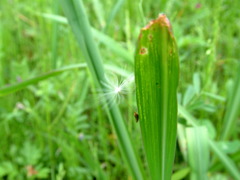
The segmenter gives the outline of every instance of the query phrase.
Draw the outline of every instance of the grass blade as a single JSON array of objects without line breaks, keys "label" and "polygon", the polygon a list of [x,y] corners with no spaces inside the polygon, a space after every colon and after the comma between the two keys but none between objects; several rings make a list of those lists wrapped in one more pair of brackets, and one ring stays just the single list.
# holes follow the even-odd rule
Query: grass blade
[{"label": "grass blade", "polygon": [[234,161],[231,160],[233,159],[231,159],[219,148],[215,142],[209,139],[208,141],[209,145],[209,146],[215,154],[222,162],[222,163],[225,167],[228,172],[236,179],[240,179],[240,175],[239,168],[235,165]]},{"label": "grass blade", "polygon": [[118,0],[114,7],[113,7],[111,12],[110,13],[106,23],[105,31],[106,31],[111,23],[115,17],[118,11],[119,11],[123,4],[125,0]]},{"label": "grass blade", "polygon": [[149,167],[151,178],[155,180],[168,180],[171,178],[173,162],[174,161],[176,141],[177,121],[177,97],[178,75],[178,53],[175,41],[171,29],[170,24],[167,18],[163,13],[157,19],[150,22],[146,27],[142,28],[136,52],[135,63],[135,73],[136,85],[137,101],[140,118],[140,123],[144,146],[145,151]]},{"label": "grass blade", "polygon": [[[97,46],[93,38],[91,28],[86,14],[83,5],[82,1],[76,0],[60,0],[61,4],[71,26],[76,38],[83,53],[91,73],[94,78],[95,83],[101,87],[105,91],[108,89],[102,84],[107,83],[105,76],[103,65],[99,51]],[[126,162],[133,177],[138,180],[144,179],[143,176],[141,167],[139,162],[138,157],[135,152],[129,135],[127,130],[125,124],[118,107],[115,103],[111,103],[113,104],[107,106],[107,111],[110,117],[110,121],[113,127],[118,138],[120,149],[122,153],[123,157]]]},{"label": "grass blade", "polygon": [[[52,58],[51,56],[52,62],[52,68],[55,69],[57,64],[57,44],[59,33],[58,23],[57,22],[53,22],[52,38],[52,56],[51,54]],[[57,14],[59,10],[59,2],[57,1],[55,2],[53,2],[53,9],[54,13],[56,13]]]},{"label": "grass blade", "polygon": [[[97,40],[108,48],[114,53],[120,57],[128,63],[133,64],[133,55],[130,53],[124,48],[116,41],[107,35],[96,29],[92,27],[92,31],[94,38],[95,39]],[[49,14],[45,13],[44,13],[39,14],[39,15],[51,20],[55,21],[60,23],[67,24],[68,22],[66,18],[58,15]]]},{"label": "grass blade", "polygon": [[[85,63],[80,63],[82,64],[76,64],[68,66],[55,70],[52,71],[32,78],[9,86],[5,86],[1,88],[0,89],[0,97],[3,96],[8,95],[12,93],[14,93],[27,87],[30,85],[32,85],[44,80],[46,80],[49,78],[59,75],[64,72],[67,71],[71,70],[84,68],[85,69],[87,67]],[[105,65],[105,68],[110,71],[120,75],[124,77],[129,77],[130,73],[128,73],[125,71],[124,71],[121,69],[111,65],[106,64],[108,65]]]},{"label": "grass blade", "polygon": [[223,131],[221,139],[224,140],[228,139],[231,134],[232,131],[233,133],[232,129],[234,125],[234,122],[235,124],[238,117],[237,117],[240,112],[240,74],[239,76],[240,69],[240,65],[239,63],[238,70],[236,76],[236,77],[232,91],[231,97],[229,99],[226,110],[226,115],[225,113],[224,120]]},{"label": "grass blade", "polygon": [[108,36],[101,32],[93,28],[92,27],[94,37],[100,42],[103,44],[113,52],[120,57],[122,57],[127,63],[132,64],[133,64],[133,55],[125,49],[117,42]]},{"label": "grass blade", "polygon": [[[216,143],[210,139],[208,139],[208,142],[209,146],[214,153],[219,159],[231,175],[236,179],[240,179],[240,173],[237,167],[231,159],[219,148],[218,147]],[[178,105],[178,110],[179,114],[187,120],[189,124],[190,124],[195,127],[198,125],[197,122],[197,121],[185,108],[180,105]]]},{"label": "grass blade", "polygon": [[191,127],[186,129],[186,133],[188,148],[188,157],[190,166],[192,171],[191,172],[191,180],[208,180],[207,173],[209,165],[209,158],[208,139],[208,133],[206,128],[202,126],[198,126],[196,127]]},{"label": "grass blade", "polygon": [[19,83],[8,86],[6,86],[2,88],[0,88],[0,97],[3,96],[13,93],[25,88],[30,85],[35,84],[39,82],[55,76],[59,75],[64,72],[66,71],[73,70],[79,68],[85,68],[86,66],[86,64],[76,64],[78,65],[73,65],[56,70],[54,70],[48,73],[26,80]]},{"label": "grass blade", "polygon": [[180,150],[183,157],[186,162],[188,158],[187,157],[187,147],[186,132],[186,127],[183,125],[179,123],[178,122],[177,131],[177,138]]}]

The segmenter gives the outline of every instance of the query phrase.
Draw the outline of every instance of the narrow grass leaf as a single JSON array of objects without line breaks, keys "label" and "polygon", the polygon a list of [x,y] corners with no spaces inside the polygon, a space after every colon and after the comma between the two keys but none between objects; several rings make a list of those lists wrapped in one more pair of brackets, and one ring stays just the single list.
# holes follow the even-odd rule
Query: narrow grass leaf
[{"label": "narrow grass leaf", "polygon": [[233,177],[236,179],[240,179],[240,173],[239,168],[235,165],[234,161],[227,156],[217,145],[214,141],[210,140],[208,142],[210,147],[217,157],[221,160],[223,165],[224,165],[226,169],[232,176]]},{"label": "narrow grass leaf", "polygon": [[196,93],[195,88],[191,85],[189,85],[185,93],[184,92],[183,103],[184,107],[185,106],[189,104],[189,103],[193,98]]},{"label": "narrow grass leaf", "polygon": [[203,126],[198,126],[194,127],[191,127],[186,129],[186,133],[188,149],[188,158],[191,169],[191,180],[208,180],[207,173],[209,165],[209,157],[208,138],[208,134],[207,129]]},{"label": "narrow grass leaf", "polygon": [[92,30],[95,38],[97,40],[103,44],[108,48],[114,53],[120,57],[127,62],[131,64],[133,64],[133,54],[132,54],[125,49],[116,41],[105,34],[93,28]]},{"label": "narrow grass leaf", "polygon": [[[52,63],[52,68],[55,69],[57,64],[57,58],[58,60],[57,55],[58,55],[57,50],[58,47],[57,44],[59,33],[58,23],[57,22],[53,22],[52,38],[52,48],[51,46],[52,50],[51,57],[52,61],[51,59]],[[55,2],[53,2],[53,9],[54,13],[56,13],[57,14],[59,10],[59,2],[57,1]]]},{"label": "narrow grass leaf", "polygon": [[177,94],[179,62],[178,57],[178,53],[175,40],[171,29],[169,21],[165,15],[161,14],[157,19],[150,22],[146,27],[142,28],[136,52],[135,61],[135,70],[136,88],[138,109],[140,116],[140,123],[144,146],[151,177],[154,180],[168,180],[171,178],[173,162],[174,161],[176,141],[177,121]]},{"label": "narrow grass leaf", "polygon": [[[223,165],[228,171],[235,179],[240,179],[240,170],[239,172],[238,168],[232,159],[227,156],[217,145],[215,142],[210,139],[208,139],[208,143],[210,148],[219,159],[222,163]],[[197,120],[183,107],[180,105],[178,105],[178,110],[179,114],[187,120],[189,124],[190,124],[195,127],[198,126]]]},{"label": "narrow grass leaf", "polygon": [[[92,31],[94,38],[104,45],[114,53],[120,57],[124,59],[123,60],[131,64],[133,64],[133,55],[120,45],[119,42],[116,41],[112,38],[98,30],[92,27]],[[56,21],[60,23],[67,24],[68,22],[66,18],[58,15],[43,13],[39,14],[37,14],[51,20]]]},{"label": "narrow grass leaf", "polygon": [[7,86],[0,88],[0,97],[3,96],[13,93],[25,88],[30,85],[35,84],[39,82],[55,76],[59,75],[64,72],[67,71],[76,69],[81,68],[85,68],[86,66],[86,64],[85,63],[81,64],[73,65],[49,72],[42,75],[37,76],[32,78],[15,84],[8,86]]},{"label": "narrow grass leaf", "polygon": [[[98,48],[94,40],[92,33],[91,27],[86,14],[83,4],[81,0],[60,0],[61,4],[66,15],[77,40],[82,51],[95,83],[97,86],[101,87],[105,93],[108,89],[104,86],[107,82],[100,53]],[[113,127],[118,138],[119,146],[124,159],[134,179],[140,180],[144,179],[142,168],[137,155],[135,151],[129,135],[124,121],[122,117],[119,109],[116,103],[112,103],[111,106],[107,104],[106,110],[109,116],[111,124]]]},{"label": "narrow grass leaf", "polygon": [[196,93],[199,94],[200,93],[201,85],[200,77],[199,73],[194,73],[193,78],[193,82],[194,88]]},{"label": "narrow grass leaf", "polygon": [[95,13],[100,25],[102,26],[100,27],[104,27],[106,23],[104,19],[105,10],[102,4],[102,1],[98,0],[93,0],[92,2],[94,10],[94,14]]},{"label": "narrow grass leaf", "polygon": [[125,0],[118,0],[117,2],[112,9],[112,10],[109,15],[107,21],[105,29],[106,31],[107,29],[115,17],[118,12],[122,6]]},{"label": "narrow grass leaf", "polygon": [[186,128],[185,126],[179,123],[178,122],[177,131],[177,137],[179,138],[177,138],[180,150],[182,154],[185,161],[187,161],[187,143],[185,130]]},{"label": "narrow grass leaf", "polygon": [[238,118],[238,116],[240,113],[240,74],[239,76],[240,68],[240,64],[239,62],[238,70],[236,74],[236,78],[233,87],[232,92],[228,100],[228,102],[225,115],[224,118],[223,131],[221,139],[223,140],[227,140],[230,136],[232,131],[232,129]]},{"label": "narrow grass leaf", "polygon": [[216,100],[224,102],[227,100],[223,97],[212,93],[206,92],[202,92],[202,94]]}]

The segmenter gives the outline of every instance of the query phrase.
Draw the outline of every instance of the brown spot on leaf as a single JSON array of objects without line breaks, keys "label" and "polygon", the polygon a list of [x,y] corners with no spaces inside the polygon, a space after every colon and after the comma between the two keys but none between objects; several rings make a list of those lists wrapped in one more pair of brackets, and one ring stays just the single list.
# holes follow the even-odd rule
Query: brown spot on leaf
[{"label": "brown spot on leaf", "polygon": [[150,34],[148,36],[149,41],[152,41],[153,36],[154,35]]},{"label": "brown spot on leaf", "polygon": [[148,53],[148,52],[147,48],[143,47],[141,47],[140,50],[139,54],[142,55],[144,55]]}]

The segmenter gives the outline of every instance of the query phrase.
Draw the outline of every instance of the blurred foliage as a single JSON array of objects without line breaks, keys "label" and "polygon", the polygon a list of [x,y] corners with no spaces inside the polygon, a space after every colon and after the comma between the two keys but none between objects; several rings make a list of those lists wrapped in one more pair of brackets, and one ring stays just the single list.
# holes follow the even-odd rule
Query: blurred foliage
[{"label": "blurred foliage", "polygon": [[[199,124],[207,128],[209,137],[217,141],[218,147],[221,151],[225,152],[240,170],[239,115],[234,120],[227,139],[220,140],[224,129],[223,123],[225,114],[230,97],[235,98],[238,92],[233,91],[233,87],[237,87],[236,80],[239,75],[238,69],[240,56],[238,48],[240,41],[240,1],[236,0],[209,0],[185,0],[181,1],[171,0],[167,1],[162,0],[157,3],[153,0],[145,1],[116,1],[84,0],[91,25],[112,40],[104,42],[96,37],[102,56],[108,75],[115,74],[117,83],[125,82],[126,76],[133,72],[133,61],[132,57],[140,30],[150,19],[156,18],[160,12],[165,12],[171,21],[178,44],[180,59],[179,103],[198,120]],[[131,179],[120,153],[116,137],[111,128],[100,97],[105,94],[97,89],[87,69],[74,68],[70,71],[66,71],[29,85],[18,91],[1,97],[0,104],[0,179],[60,179]],[[0,4],[0,89],[15,85],[29,79],[72,65],[86,62],[68,25],[40,15],[44,13],[64,16],[58,1],[2,0]],[[135,148],[140,152],[143,165],[147,167],[142,148],[139,124],[135,122],[133,114],[137,111],[134,85],[129,85],[120,96],[119,106],[133,140]],[[190,178],[191,171],[187,154],[183,129],[179,133],[174,169],[174,179]],[[233,177],[215,155],[211,154],[208,176],[211,180],[226,180]],[[128,52],[128,60],[124,60],[112,46],[113,41]],[[188,123],[184,117],[179,117],[179,126],[189,127]]]}]

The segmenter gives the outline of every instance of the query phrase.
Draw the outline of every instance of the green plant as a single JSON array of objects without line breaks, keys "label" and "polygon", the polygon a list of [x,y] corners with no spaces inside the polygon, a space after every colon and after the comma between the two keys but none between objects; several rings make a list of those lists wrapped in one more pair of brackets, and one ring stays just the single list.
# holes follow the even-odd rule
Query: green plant
[{"label": "green plant", "polygon": [[[118,107],[128,133],[121,141],[128,140],[129,135],[133,141],[132,147],[136,148],[135,159],[139,158],[147,174],[149,169],[144,152],[142,141],[140,122],[136,123],[133,115],[137,108],[134,83],[129,84],[118,94],[116,92],[134,71],[134,53],[139,30],[149,21],[162,12],[167,14],[174,28],[174,35],[177,40],[180,64],[180,74],[178,90],[178,120],[177,143],[173,168],[172,180],[190,180],[196,174],[201,178],[201,171],[211,180],[221,179],[222,180],[240,180],[239,165],[240,160],[239,121],[239,86],[239,71],[238,67],[240,56],[238,48],[239,44],[240,28],[238,21],[240,16],[240,1],[221,0],[217,1],[190,1],[162,0],[157,2],[153,0],[144,1],[108,0],[84,0],[85,14],[91,25],[90,29],[95,43],[100,52],[105,76],[112,81],[102,83],[108,87],[106,92],[96,80],[86,61],[88,58],[84,52],[84,47],[79,45],[59,1],[25,0],[6,0],[0,2],[0,148],[0,179],[12,180],[39,179],[69,179],[73,180],[114,179],[136,179],[132,174],[124,155],[121,151],[119,139],[105,110],[110,104],[106,105],[103,99],[108,98],[116,105],[115,100],[108,93],[119,96]],[[206,144],[210,152],[208,166],[204,158],[199,159],[199,155],[206,157]],[[82,29],[83,25],[78,22],[81,18],[74,16],[78,28]],[[206,130],[195,130],[205,128],[208,132],[208,136],[202,136]],[[79,10],[74,5],[74,15],[78,14]],[[77,31],[76,34],[83,34],[82,31]],[[74,1],[65,1],[70,4]]]},{"label": "green plant", "polygon": [[135,57],[135,72],[136,86],[137,100],[140,122],[142,135],[151,178],[155,180],[169,180],[171,177],[176,145],[177,119],[177,97],[178,75],[179,77],[178,69],[179,67],[178,52],[176,44],[169,21],[165,15],[161,14],[157,19],[152,21],[145,27],[141,31]]},{"label": "green plant", "polygon": [[[68,19],[77,40],[85,57],[88,66],[93,77],[94,81],[104,92],[108,92],[108,87],[104,85],[108,83],[105,74],[103,66],[102,59],[97,46],[94,40],[92,35],[92,31],[84,8],[81,0],[72,0],[68,1],[64,0],[61,0],[61,4]],[[133,146],[129,135],[127,130],[123,119],[118,107],[115,103],[110,104],[112,105],[107,104],[106,111],[109,116],[110,121],[115,131],[118,138],[120,148],[124,158],[128,165],[129,169],[132,174],[134,178],[139,180],[143,179],[143,173],[136,153]]]},{"label": "green plant", "polygon": [[189,157],[188,158],[191,169],[191,179],[194,180],[208,180],[207,173],[209,165],[209,156],[208,137],[208,133],[206,128],[202,126],[203,127],[199,126],[196,127],[190,127],[186,129],[187,144],[188,148],[188,153]]}]

